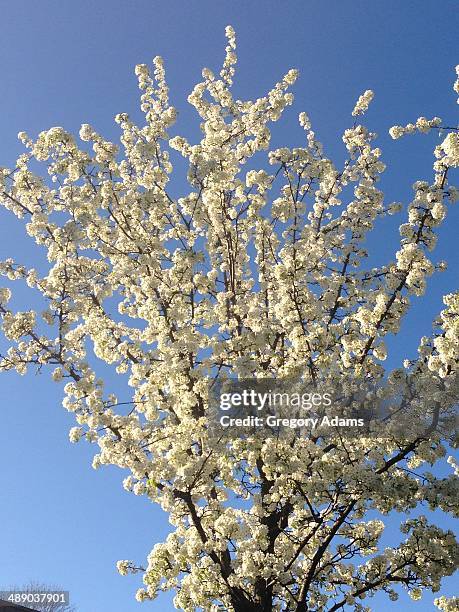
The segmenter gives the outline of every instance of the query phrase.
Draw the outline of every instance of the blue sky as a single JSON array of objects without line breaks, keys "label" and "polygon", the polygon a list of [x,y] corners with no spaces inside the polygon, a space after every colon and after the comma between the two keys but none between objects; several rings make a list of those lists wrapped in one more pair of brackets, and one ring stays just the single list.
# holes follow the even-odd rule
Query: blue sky
[{"label": "blue sky", "polygon": [[[459,63],[457,37],[459,21],[457,1],[384,0],[343,2],[326,0],[278,1],[159,1],[81,0],[77,2],[17,0],[2,5],[0,128],[0,165],[11,166],[22,149],[15,135],[23,129],[31,135],[58,124],[76,133],[82,123],[89,123],[108,137],[117,138],[113,115],[122,111],[139,118],[137,85],[133,70],[135,63],[149,63],[156,54],[164,57],[172,98],[180,112],[177,130],[196,135],[197,117],[184,100],[205,66],[217,69],[224,55],[224,27],[230,23],[237,29],[239,65],[235,94],[249,98],[261,95],[292,66],[301,70],[295,89],[295,104],[273,131],[274,146],[299,144],[303,132],[295,126],[298,112],[305,109],[327,151],[338,160],[344,156],[340,133],[351,124],[350,113],[358,96],[369,87],[377,94],[366,119],[378,135],[388,169],[381,183],[389,201],[409,202],[413,181],[431,178],[431,152],[436,136],[407,138],[394,142],[387,135],[388,127],[435,114],[457,124],[457,107],[452,89],[455,65]],[[61,584],[69,589],[81,612],[127,612],[142,609],[132,598],[138,581],[118,576],[114,564],[120,557],[142,561],[153,545],[168,532],[167,518],[158,508],[123,491],[121,483],[124,473],[111,467],[95,472],[89,467],[94,448],[84,444],[70,445],[66,434],[74,419],[61,407],[61,389],[45,376],[1,376],[0,477],[0,587],[35,580]],[[441,295],[457,288],[459,208],[451,209],[435,258],[449,260],[449,271],[430,280],[431,295],[416,302],[401,335],[394,343],[395,358],[414,351],[420,336],[430,331],[430,320],[442,308]],[[43,259],[25,238],[22,226],[2,211],[0,219],[0,259],[13,256],[31,266]],[[395,251],[399,218],[384,222],[369,244],[376,262]],[[432,610],[429,599],[414,605],[406,597],[398,604],[417,611]],[[152,611],[173,610],[168,597],[142,607]],[[376,611],[385,608],[380,599]]]}]

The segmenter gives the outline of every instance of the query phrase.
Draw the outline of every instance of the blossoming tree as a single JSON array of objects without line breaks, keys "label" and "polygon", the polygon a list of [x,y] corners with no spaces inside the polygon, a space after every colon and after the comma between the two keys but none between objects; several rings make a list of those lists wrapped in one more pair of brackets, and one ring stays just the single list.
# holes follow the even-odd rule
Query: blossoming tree
[{"label": "blossoming tree", "polygon": [[[383,515],[425,506],[458,515],[458,465],[450,458],[453,473],[443,478],[424,469],[444,457],[457,440],[454,431],[436,426],[451,408],[459,380],[459,293],[447,295],[432,332],[421,339],[418,352],[387,377],[385,337],[398,333],[412,296],[424,293],[427,277],[443,266],[428,259],[449,204],[458,197],[450,175],[459,165],[459,133],[436,118],[390,129],[392,137],[434,129],[443,135],[435,153],[432,183],[417,181],[400,230],[402,242],[394,260],[378,268],[366,266],[365,240],[379,218],[400,211],[401,204],[386,204],[377,183],[384,168],[374,134],[359,122],[374,94],[367,90],[356,103],[353,126],[343,134],[349,157],[339,169],[325,154],[304,112],[299,115],[305,146],[268,151],[265,165],[259,156],[270,147],[270,125],[294,99],[289,89],[298,76],[293,69],[265,96],[252,102],[233,99],[231,89],[236,61],[234,30],[227,28],[226,60],[218,77],[207,68],[188,99],[201,117],[202,140],[196,144],[167,133],[177,115],[169,101],[162,60],[155,57],[153,76],[145,64],[136,67],[146,125],[139,127],[124,113],[115,116],[121,130],[121,148],[105,139],[87,124],[80,129],[81,145],[62,128],[51,128],[34,139],[19,134],[27,149],[14,169],[2,169],[1,204],[25,222],[28,234],[46,250],[50,268],[45,276],[10,259],[1,263],[1,274],[37,289],[48,303],[44,312],[10,310],[10,288],[0,290],[2,329],[11,346],[1,358],[0,369],[25,373],[29,366],[51,366],[54,381],[65,381],[64,407],[75,415],[77,426],[69,432],[72,442],[83,438],[99,446],[93,465],[112,464],[130,470],[124,487],[163,506],[174,528],[164,542],[155,545],[145,564],[120,560],[119,573],[143,572],[144,587],[136,593],[139,600],[153,599],[160,591],[175,590],[175,605],[181,609],[253,611],[367,609],[367,599],[382,590],[395,602],[401,585],[417,600],[425,588],[437,592],[442,578],[452,574],[459,562],[459,549],[453,535],[417,513],[401,524],[400,543],[382,550]],[[313,382],[322,373],[337,379],[396,380],[425,400],[411,407],[423,427],[379,437],[218,437],[209,435],[208,385],[224,376],[282,379],[294,375]],[[189,191],[178,198],[171,196],[171,148],[187,160]],[[117,397],[97,375],[97,358],[128,378],[130,397]],[[435,601],[442,610],[456,610],[457,600],[440,597]],[[37,163],[45,164],[49,176],[37,174]]]}]

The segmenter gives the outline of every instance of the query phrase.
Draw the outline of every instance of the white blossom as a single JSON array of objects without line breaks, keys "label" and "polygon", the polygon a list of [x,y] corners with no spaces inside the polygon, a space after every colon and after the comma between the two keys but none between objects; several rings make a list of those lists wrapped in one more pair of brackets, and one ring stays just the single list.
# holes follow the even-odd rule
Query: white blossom
[{"label": "white blossom", "polygon": [[371,90],[366,90],[359,98],[352,112],[353,116],[363,115],[367,111],[370,104],[374,97],[374,92]]}]

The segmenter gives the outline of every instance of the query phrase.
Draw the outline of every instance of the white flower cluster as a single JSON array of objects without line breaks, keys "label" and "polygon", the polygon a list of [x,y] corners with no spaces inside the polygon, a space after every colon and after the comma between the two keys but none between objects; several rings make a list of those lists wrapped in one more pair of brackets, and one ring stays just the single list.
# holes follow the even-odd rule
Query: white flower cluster
[{"label": "white flower cluster", "polygon": [[459,167],[459,132],[449,132],[439,147],[442,153],[441,160],[441,165],[449,167]]},{"label": "white flower cluster", "polygon": [[370,104],[374,97],[374,92],[371,90],[366,90],[358,99],[356,104],[352,112],[352,116],[362,115],[367,111]]},{"label": "white flower cluster", "polygon": [[456,612],[459,608],[459,597],[448,597],[442,596],[434,600],[434,605],[443,612]]},{"label": "white flower cluster", "polygon": [[[455,82],[454,83],[453,88],[454,90],[458,95],[459,96],[459,65],[456,65],[455,70],[457,77]],[[458,98],[457,102],[459,103],[459,97]]]},{"label": "white flower cluster", "polygon": [[438,373],[443,378],[447,376],[454,370],[455,366],[459,359],[459,293],[445,295],[443,299],[447,308],[440,313],[439,321],[442,332],[435,337],[433,344],[435,351],[429,356],[428,363],[429,369]]},{"label": "white flower cluster", "polygon": [[124,576],[126,575],[133,570],[133,565],[131,561],[125,560],[121,560],[117,562],[116,566],[119,573]]},{"label": "white flower cluster", "polygon": [[390,128],[389,133],[393,139],[397,139],[407,134],[413,134],[417,132],[427,133],[433,128],[441,126],[442,121],[439,117],[435,117],[430,120],[424,117],[419,117],[415,123],[409,123],[405,126],[396,125]]}]

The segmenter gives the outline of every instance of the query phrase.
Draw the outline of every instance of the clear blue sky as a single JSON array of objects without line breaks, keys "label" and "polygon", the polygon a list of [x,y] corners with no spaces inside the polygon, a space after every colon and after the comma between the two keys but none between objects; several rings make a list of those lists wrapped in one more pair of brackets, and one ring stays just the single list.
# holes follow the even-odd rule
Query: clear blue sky
[{"label": "clear blue sky", "polygon": [[[350,114],[356,99],[368,87],[377,93],[367,120],[379,135],[385,161],[390,164],[382,183],[389,200],[408,202],[414,180],[431,178],[433,136],[392,141],[386,134],[390,125],[436,114],[457,123],[457,107],[451,87],[458,58],[459,3],[452,0],[383,0],[343,2],[326,0],[186,1],[56,0],[2,2],[0,48],[2,60],[0,110],[0,165],[11,166],[22,149],[15,136],[23,129],[32,135],[57,124],[77,133],[81,123],[92,123],[102,134],[115,138],[118,133],[112,117],[120,111],[137,116],[138,92],[133,71],[135,63],[149,63],[156,54],[164,57],[172,97],[180,112],[178,128],[191,134],[190,122],[197,119],[184,100],[204,67],[218,68],[224,53],[224,27],[230,23],[236,28],[240,62],[236,88],[238,96],[251,98],[262,94],[292,66],[302,73],[295,87],[296,104],[274,130],[275,145],[300,143],[301,131],[295,127],[299,110],[309,112],[316,132],[328,150],[340,160],[344,154],[339,134],[351,123]],[[69,589],[81,612],[129,612],[142,609],[132,598],[138,581],[117,576],[115,561],[124,557],[142,562],[154,543],[168,533],[167,519],[159,509],[121,489],[122,472],[111,467],[95,472],[90,467],[93,448],[86,444],[70,445],[66,434],[74,419],[61,407],[61,389],[46,377],[31,374],[24,378],[3,374],[0,379],[1,408],[0,433],[0,587],[33,579],[59,583]],[[450,271],[431,280],[432,296],[418,303],[409,316],[394,356],[414,351],[420,336],[430,331],[430,321],[441,308],[441,294],[457,288],[459,208],[451,210],[436,257],[450,260]],[[13,255],[28,265],[35,265],[43,259],[25,238],[22,227],[2,211],[0,225],[0,259]],[[394,221],[387,221],[371,239],[376,259],[393,252],[398,240]],[[405,596],[393,609],[432,610],[431,598],[414,605]],[[173,610],[169,597],[142,606],[151,612]],[[375,610],[386,609],[379,598]],[[447,591],[452,594],[453,582],[449,579]]]}]

